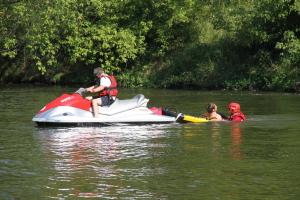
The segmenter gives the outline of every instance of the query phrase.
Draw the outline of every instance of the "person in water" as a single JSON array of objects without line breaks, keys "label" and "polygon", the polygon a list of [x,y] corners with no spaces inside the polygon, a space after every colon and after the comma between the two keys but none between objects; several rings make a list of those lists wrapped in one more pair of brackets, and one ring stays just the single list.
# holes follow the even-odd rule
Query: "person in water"
[{"label": "person in water", "polygon": [[117,96],[118,92],[117,87],[117,82],[114,76],[112,75],[107,75],[102,68],[99,67],[94,69],[94,74],[97,78],[97,80],[96,85],[91,86],[87,88],[85,88],[88,92],[93,93],[97,93],[99,94],[95,97],[89,98],[92,102],[92,106],[94,115],[94,117],[98,117],[99,115],[99,110],[98,106],[108,106],[112,104],[115,100]]},{"label": "person in water", "polygon": [[221,115],[217,113],[217,105],[213,103],[209,103],[207,106],[207,110],[206,108],[207,112],[205,114],[204,112],[204,116],[207,120],[216,121],[222,121],[223,119]]},{"label": "person in water", "polygon": [[235,102],[232,102],[228,104],[228,109],[230,113],[230,117],[229,115],[228,120],[233,121],[241,122],[246,120],[246,118],[244,114],[240,111],[240,104],[239,104]]}]

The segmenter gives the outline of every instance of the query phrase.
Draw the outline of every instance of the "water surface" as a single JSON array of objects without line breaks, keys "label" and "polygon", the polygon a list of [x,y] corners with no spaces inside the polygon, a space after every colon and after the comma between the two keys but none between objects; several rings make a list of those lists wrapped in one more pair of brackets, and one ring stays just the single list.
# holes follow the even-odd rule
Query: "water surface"
[{"label": "water surface", "polygon": [[48,102],[65,92],[71,92],[77,89],[69,87],[46,87],[13,86],[0,88],[0,199],[141,199],[271,199],[299,199],[300,173],[300,134],[300,96],[295,94],[200,91],[168,90],[121,90],[119,98],[129,98],[141,92],[150,100],[150,105],[171,107],[180,112],[196,115],[201,113],[208,102],[216,102],[220,111],[226,113],[226,104],[234,100],[241,103],[243,112],[247,115],[248,121],[244,123],[221,122],[196,124],[132,125],[97,127],[40,128],[30,121],[34,114]]}]

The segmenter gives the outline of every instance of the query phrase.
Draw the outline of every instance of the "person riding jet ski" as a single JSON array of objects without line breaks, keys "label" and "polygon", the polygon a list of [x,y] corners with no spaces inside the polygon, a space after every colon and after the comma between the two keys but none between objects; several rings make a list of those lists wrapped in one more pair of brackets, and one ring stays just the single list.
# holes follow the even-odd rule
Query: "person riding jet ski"
[{"label": "person riding jet ski", "polygon": [[240,104],[233,102],[232,102],[228,104],[228,109],[230,113],[230,117],[229,115],[228,120],[233,121],[241,122],[246,120],[246,118],[244,114],[240,111]]},{"label": "person riding jet ski", "polygon": [[86,87],[86,91],[92,93],[98,93],[98,96],[90,98],[92,102],[93,114],[94,112],[94,117],[98,117],[99,115],[99,110],[98,106],[108,106],[110,105],[115,101],[118,94],[117,86],[117,82],[114,76],[112,75],[107,75],[102,68],[99,67],[94,69],[94,74],[97,78],[97,84],[87,88]]}]

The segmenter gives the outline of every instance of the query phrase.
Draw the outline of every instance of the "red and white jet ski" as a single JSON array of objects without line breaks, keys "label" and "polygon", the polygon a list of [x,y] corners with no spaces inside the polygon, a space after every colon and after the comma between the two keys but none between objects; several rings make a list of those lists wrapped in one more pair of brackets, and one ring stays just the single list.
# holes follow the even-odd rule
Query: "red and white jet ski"
[{"label": "red and white jet ski", "polygon": [[116,99],[114,103],[109,106],[104,106],[99,109],[100,113],[99,118],[94,118],[93,115],[90,101],[84,98],[82,94],[85,90],[81,88],[73,94],[64,94],[46,105],[33,117],[32,121],[36,122],[40,126],[49,126],[53,125],[64,126],[69,125],[74,126],[95,125],[121,123],[171,123],[176,121],[176,118],[174,116],[170,116],[157,114],[146,107],[149,100],[145,98],[142,94],[137,95],[131,99],[122,100]]}]

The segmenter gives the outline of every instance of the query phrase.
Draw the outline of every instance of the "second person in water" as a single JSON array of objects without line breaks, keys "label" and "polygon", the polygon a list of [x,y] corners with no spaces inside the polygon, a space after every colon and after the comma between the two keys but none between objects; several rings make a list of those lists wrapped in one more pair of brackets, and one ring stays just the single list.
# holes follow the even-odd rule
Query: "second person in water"
[{"label": "second person in water", "polygon": [[202,115],[208,120],[215,121],[222,121],[223,119],[221,115],[217,113],[217,105],[214,103],[209,103],[207,106],[206,110],[207,112]]}]

